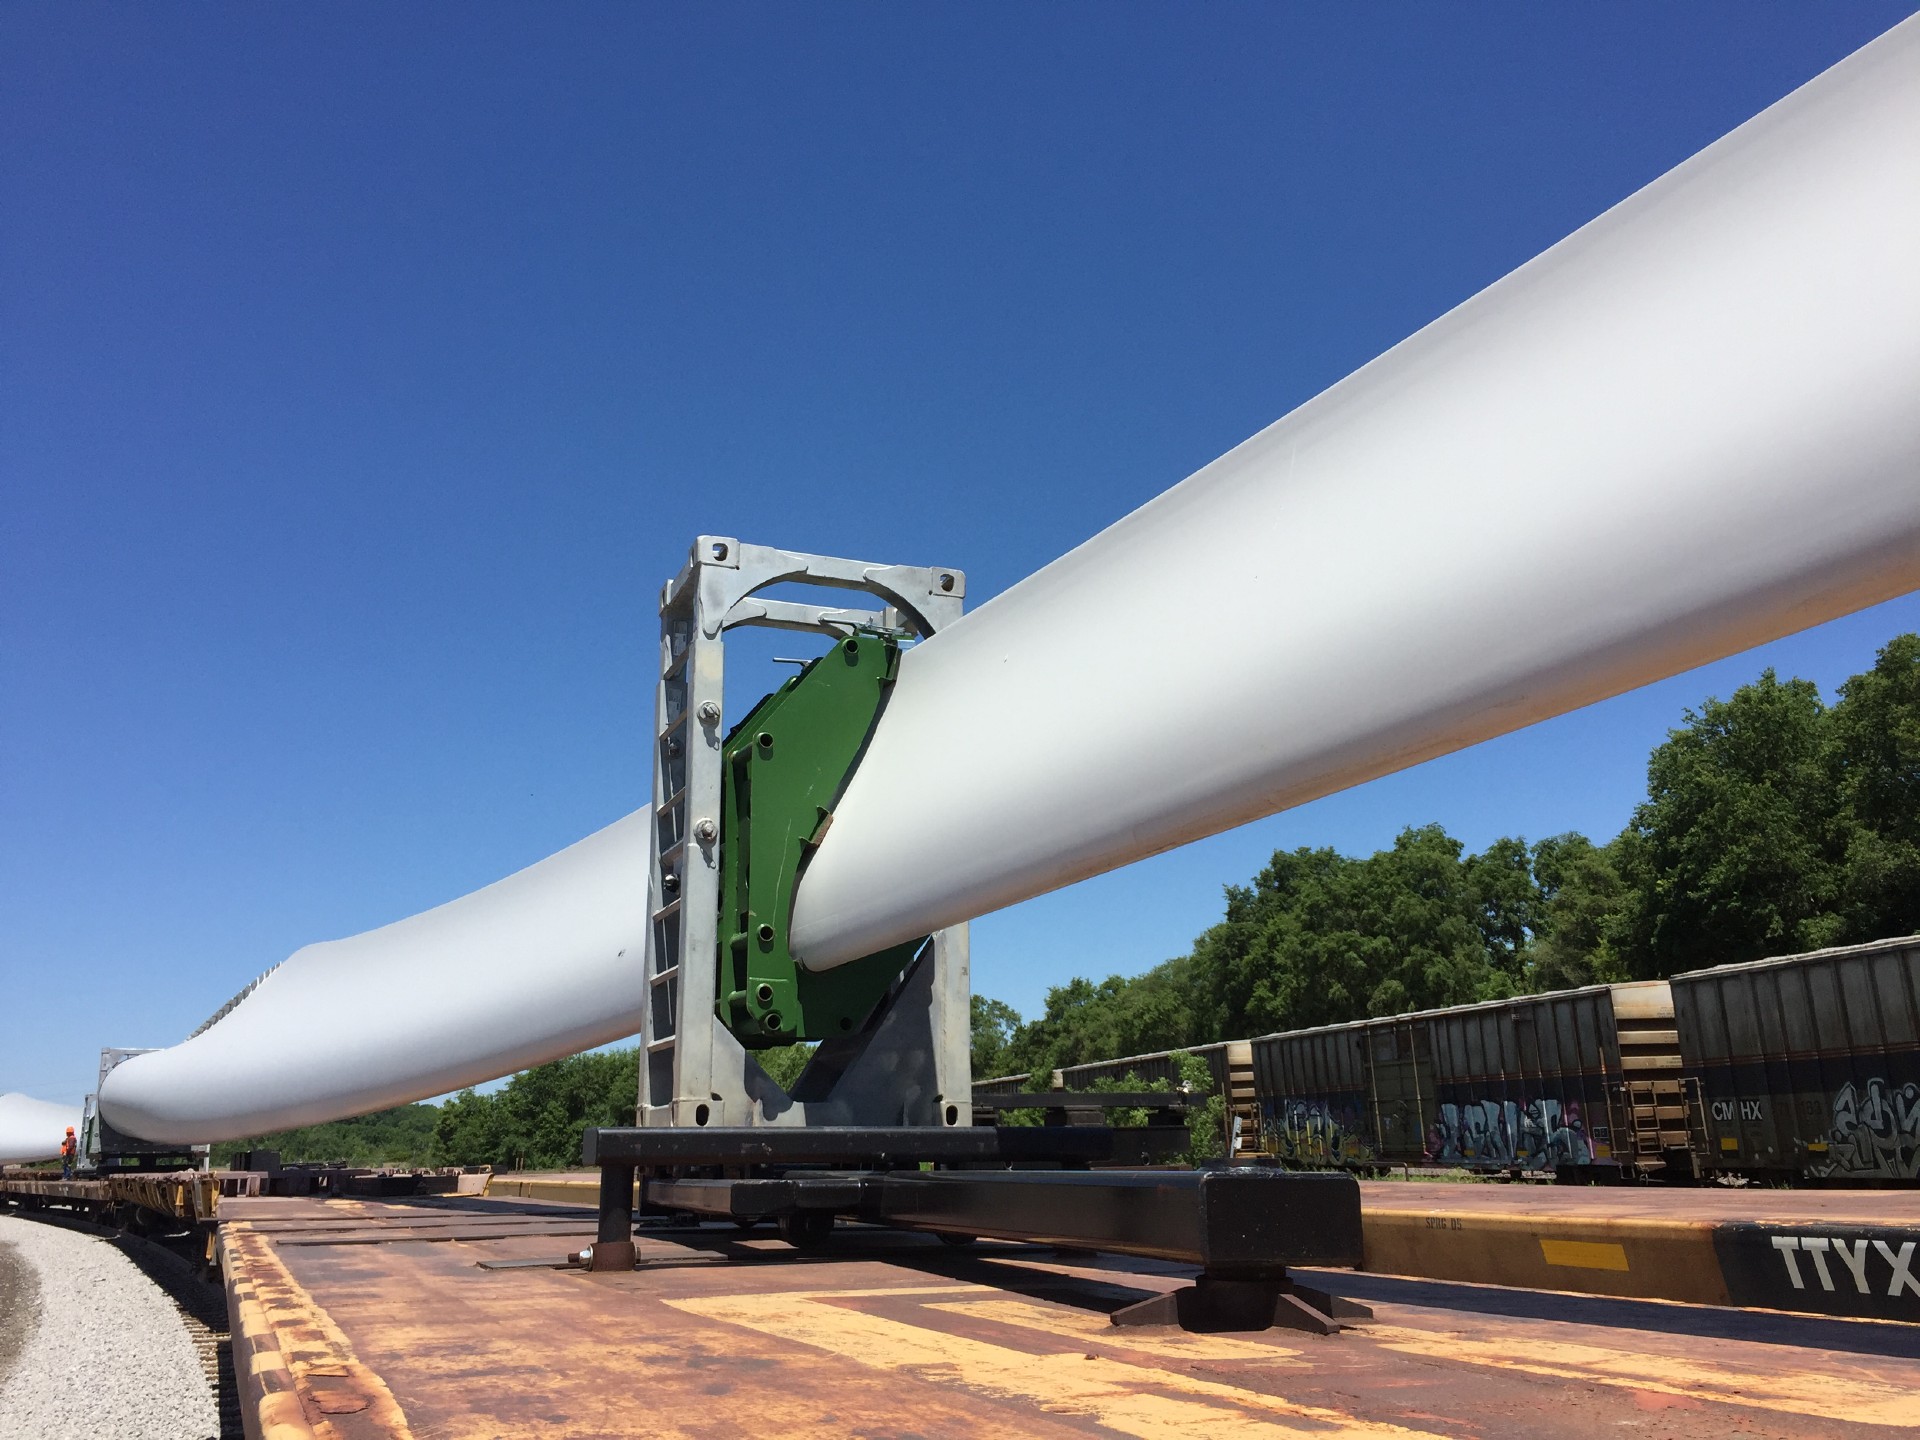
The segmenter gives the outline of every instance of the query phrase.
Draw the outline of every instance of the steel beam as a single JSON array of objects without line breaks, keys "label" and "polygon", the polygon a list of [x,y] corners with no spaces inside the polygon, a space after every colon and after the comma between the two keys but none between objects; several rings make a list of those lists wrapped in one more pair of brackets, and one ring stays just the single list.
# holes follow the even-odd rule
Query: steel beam
[{"label": "steel beam", "polygon": [[646,1200],[650,1207],[739,1220],[767,1219],[806,1210],[853,1214],[859,1210],[870,1177],[859,1174],[815,1173],[777,1178],[724,1179],[658,1179],[647,1182]]},{"label": "steel beam", "polygon": [[619,1164],[658,1167],[761,1165],[855,1165],[866,1167],[921,1163],[1041,1163],[1084,1164],[1108,1160],[1127,1152],[1116,1144],[1116,1130],[1092,1126],[1006,1127],[708,1127],[677,1126],[588,1130],[583,1159],[588,1166]]},{"label": "steel beam", "polygon": [[1362,1262],[1359,1188],[1353,1177],[1336,1173],[1233,1169],[1155,1172],[899,1172],[881,1176],[864,1218],[938,1232],[1023,1240],[1190,1263],[1219,1279],[1272,1279],[1294,1264],[1353,1266]]}]

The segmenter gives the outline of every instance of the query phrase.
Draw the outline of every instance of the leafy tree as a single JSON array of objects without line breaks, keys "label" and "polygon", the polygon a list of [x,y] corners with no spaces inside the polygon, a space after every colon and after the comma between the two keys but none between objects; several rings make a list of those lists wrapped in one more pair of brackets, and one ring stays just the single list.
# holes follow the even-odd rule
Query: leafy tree
[{"label": "leafy tree", "polygon": [[1226,919],[1197,940],[1193,958],[1198,985],[1199,1033],[1209,1038],[1266,1033],[1515,993],[1528,936],[1542,906],[1527,871],[1525,842],[1502,839],[1482,855],[1463,861],[1461,845],[1436,824],[1403,831],[1391,849],[1357,860],[1324,848],[1276,854],[1250,887],[1228,887]]},{"label": "leafy tree", "polygon": [[994,1078],[1006,1072],[1004,1062],[1010,1045],[1022,1021],[1018,1012],[1004,1002],[973,993],[970,1003],[971,1038],[971,1067],[973,1076],[978,1079]]},{"label": "leafy tree", "polygon": [[755,1057],[766,1072],[781,1088],[790,1091],[811,1057],[815,1047],[812,1043],[796,1042],[785,1046],[771,1048],[757,1052]]},{"label": "leafy tree", "polygon": [[1542,901],[1542,912],[1527,952],[1526,992],[1576,987],[1626,978],[1616,947],[1627,893],[1616,862],[1614,847],[1600,847],[1575,832],[1540,840],[1533,849],[1532,868]]},{"label": "leafy tree", "polygon": [[460,1165],[504,1164],[504,1148],[500,1131],[500,1108],[494,1096],[480,1094],[470,1086],[442,1104],[433,1135],[434,1156],[440,1163]]},{"label": "leafy tree", "polygon": [[1779,681],[1771,669],[1725,701],[1710,699],[1651,754],[1648,791],[1616,853],[1629,889],[1622,928],[1628,967],[1646,977],[1820,947],[1841,932],[1835,905],[1841,893],[1845,830],[1825,743],[1826,708],[1811,681]]},{"label": "leafy tree", "polygon": [[1533,870],[1533,854],[1524,840],[1509,837],[1496,840],[1484,853],[1468,857],[1463,864],[1466,889],[1487,960],[1516,985],[1524,978],[1524,959],[1531,938],[1544,919],[1545,899]]},{"label": "leafy tree", "polygon": [[[1175,1051],[1171,1058],[1177,1074],[1175,1086],[1193,1097],[1203,1097],[1203,1103],[1187,1110],[1185,1123],[1190,1147],[1182,1158],[1192,1165],[1225,1154],[1226,1103],[1216,1086],[1212,1072],[1205,1061],[1187,1051]],[[1145,1082],[1131,1069],[1118,1078],[1101,1078],[1087,1087],[1090,1093],[1121,1093],[1164,1089],[1163,1085]],[[1145,1126],[1151,1122],[1152,1111],[1146,1107],[1128,1107],[1107,1111],[1107,1122],[1117,1127]],[[1040,1124],[1043,1111],[1019,1112],[1037,1117],[1020,1123]]]},{"label": "leafy tree", "polygon": [[1183,1051],[1173,1057],[1179,1070],[1181,1085],[1193,1094],[1207,1096],[1205,1104],[1189,1111],[1186,1120],[1190,1146],[1186,1159],[1193,1165],[1225,1154],[1226,1100],[1216,1087],[1212,1073],[1204,1060]]},{"label": "leafy tree", "polygon": [[1006,1072],[1032,1072],[1034,1088],[1046,1088],[1052,1069],[1193,1044],[1192,961],[1181,956],[1132,979],[1112,975],[1097,984],[1079,977],[1049,991],[1043,1015],[1017,1028],[1000,1061]]},{"label": "leafy tree", "polygon": [[518,1073],[493,1096],[465,1090],[442,1108],[435,1134],[436,1150],[449,1163],[490,1163],[500,1168],[553,1169],[578,1165],[585,1129],[633,1124],[637,1097],[637,1048],[574,1055]]},{"label": "leafy tree", "polygon": [[1850,825],[1846,833],[1841,903],[1845,916],[1845,939],[1857,941],[1920,931],[1920,635],[1904,633],[1881,648],[1873,668],[1846,681],[1830,713],[1829,771]]},{"label": "leafy tree", "polygon": [[357,1166],[423,1166],[431,1162],[435,1128],[441,1112],[429,1104],[412,1104],[379,1111],[358,1117],[215,1145],[211,1151],[214,1165],[230,1168],[239,1152],[258,1148],[276,1150],[286,1163],[338,1161]]}]

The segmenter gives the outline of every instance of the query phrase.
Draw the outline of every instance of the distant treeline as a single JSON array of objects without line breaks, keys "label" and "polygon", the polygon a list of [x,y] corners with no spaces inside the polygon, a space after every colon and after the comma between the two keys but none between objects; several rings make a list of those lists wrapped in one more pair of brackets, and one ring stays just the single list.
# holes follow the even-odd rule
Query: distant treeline
[{"label": "distant treeline", "polygon": [[341,1121],[301,1128],[248,1140],[216,1144],[211,1150],[214,1165],[229,1169],[241,1151],[257,1148],[276,1150],[284,1161],[342,1161],[355,1166],[424,1165],[431,1150],[436,1124],[442,1111],[431,1104],[412,1104]]},{"label": "distant treeline", "polygon": [[[1622,833],[1600,845],[1581,835],[1502,839],[1475,855],[1436,824],[1405,830],[1390,849],[1357,859],[1323,848],[1278,853],[1250,884],[1226,887],[1224,919],[1199,937],[1191,951],[1134,977],[1078,978],[1049,991],[1045,1013],[1029,1022],[1001,1001],[973,997],[973,1066],[976,1077],[1018,1073],[1418,1009],[1611,980],[1642,978],[1920,930],[1920,635],[1889,642],[1872,669],[1849,679],[1829,707],[1811,682],[1766,673],[1725,700],[1709,700],[1650,755],[1647,795]],[[465,1091],[440,1107],[414,1106],[262,1140],[297,1158],[558,1168],[575,1165],[586,1126],[633,1123],[638,1051],[628,1048],[572,1057],[520,1073],[496,1093]],[[808,1047],[791,1046],[760,1057],[783,1084],[798,1074]]]}]

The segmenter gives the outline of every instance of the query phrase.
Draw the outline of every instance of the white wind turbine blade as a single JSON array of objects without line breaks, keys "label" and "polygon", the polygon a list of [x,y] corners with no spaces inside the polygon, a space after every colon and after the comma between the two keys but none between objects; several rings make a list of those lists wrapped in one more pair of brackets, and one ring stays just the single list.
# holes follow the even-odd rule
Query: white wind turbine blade
[{"label": "white wind turbine blade", "polygon": [[38,1100],[16,1092],[0,1094],[0,1165],[25,1164],[58,1158],[66,1129],[73,1126],[77,1136],[82,1119],[81,1108]]},{"label": "white wind turbine blade", "polygon": [[116,1130],[155,1142],[181,1144],[239,1138],[355,1115],[449,1091],[639,1032],[645,983],[648,817],[638,812],[493,885],[429,911],[351,938],[304,947],[278,966],[212,1024],[183,1044],[127,1059],[109,1073],[100,1090],[101,1113]]},{"label": "white wind turbine blade", "polygon": [[797,893],[793,945],[814,969],[833,965],[1650,682],[1920,586],[1920,19],[1910,19],[1290,415],[905,656],[889,706]]}]

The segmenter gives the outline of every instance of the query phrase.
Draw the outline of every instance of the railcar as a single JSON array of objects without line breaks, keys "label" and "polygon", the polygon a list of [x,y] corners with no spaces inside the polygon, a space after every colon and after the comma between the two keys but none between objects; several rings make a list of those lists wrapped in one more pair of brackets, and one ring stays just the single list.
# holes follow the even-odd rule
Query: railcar
[{"label": "railcar", "polygon": [[[1194,1047],[1228,1102],[1228,1153],[1247,1158],[1257,1152],[1290,1167],[1371,1170],[1416,1164],[1571,1179],[1747,1180],[1844,1184],[1899,1184],[1920,1181],[1920,935],[1694,971],[1663,980],[1617,983],[1365,1020]],[[1172,1050],[1056,1069],[1051,1087],[1086,1092],[1106,1082],[1160,1088],[1179,1083]],[[982,1094],[1032,1088],[1032,1076],[1018,1075],[975,1083]]]},{"label": "railcar", "polygon": [[1262,1149],[1286,1164],[1367,1169],[1402,1164],[1435,1164],[1514,1173],[1693,1174],[1698,1113],[1673,1032],[1671,998],[1664,981],[1606,985],[1261,1036],[1252,1045]]},{"label": "railcar", "polygon": [[1909,937],[1683,973],[1670,981],[1678,1039],[1703,1103],[1703,1169],[1762,1180],[1807,1180],[1830,1183],[1911,1183],[1920,1178],[1920,937]]}]

